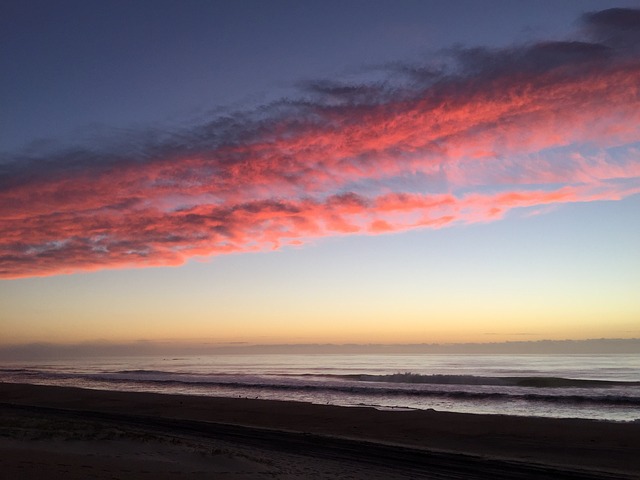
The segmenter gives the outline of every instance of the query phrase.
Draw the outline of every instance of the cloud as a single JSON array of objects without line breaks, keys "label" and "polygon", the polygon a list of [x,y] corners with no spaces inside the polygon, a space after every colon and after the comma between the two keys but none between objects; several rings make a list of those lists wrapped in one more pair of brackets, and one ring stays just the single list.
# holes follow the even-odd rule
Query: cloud
[{"label": "cloud", "polygon": [[636,9],[614,8],[606,10],[588,13],[583,16],[583,21],[587,34],[596,41],[601,42],[606,45],[634,52],[638,51],[638,44],[640,40],[640,10]]},{"label": "cloud", "polygon": [[339,235],[376,234],[497,220],[518,209],[541,210],[562,203],[618,200],[640,192],[640,56],[633,45],[640,31],[640,10],[614,9],[583,15],[583,39],[492,49],[479,47],[452,49],[443,67],[398,64],[388,68],[388,80],[368,83],[321,80],[304,84],[298,99],[287,99],[247,112],[228,113],[203,125],[166,132],[136,132],[105,146],[28,155],[15,155],[0,164],[0,278],[50,275],[113,268],[180,265],[191,258],[301,245],[313,238]]},{"label": "cloud", "polygon": [[[627,339],[601,338],[581,340],[528,340],[484,343],[414,344],[256,344],[241,342],[218,343],[214,342],[164,341],[147,341],[143,340],[131,343],[113,343],[102,341],[68,344],[40,343],[5,345],[0,344],[0,359],[13,361],[20,360],[76,359],[115,356],[119,357],[132,355],[167,356],[225,354],[260,354],[273,353],[306,354],[330,353],[337,354],[359,353],[380,354],[398,353],[407,354],[441,353],[474,354],[552,354],[640,354],[640,339],[636,338]],[[520,333],[515,335],[536,335],[534,334]],[[484,335],[496,335],[490,332]]]}]

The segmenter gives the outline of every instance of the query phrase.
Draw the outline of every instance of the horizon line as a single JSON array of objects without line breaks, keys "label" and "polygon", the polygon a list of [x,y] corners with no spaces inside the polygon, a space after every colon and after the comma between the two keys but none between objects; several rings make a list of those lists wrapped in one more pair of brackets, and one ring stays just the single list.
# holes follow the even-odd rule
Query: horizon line
[{"label": "horizon line", "polygon": [[142,340],[124,343],[93,341],[66,344],[46,342],[5,345],[0,345],[0,358],[20,360],[37,360],[54,357],[95,357],[124,356],[244,354],[249,355],[266,354],[459,354],[640,354],[640,338],[606,338],[547,340],[513,340],[501,342],[475,343],[424,343],[402,344],[315,343],[277,344],[228,343],[158,342]]}]

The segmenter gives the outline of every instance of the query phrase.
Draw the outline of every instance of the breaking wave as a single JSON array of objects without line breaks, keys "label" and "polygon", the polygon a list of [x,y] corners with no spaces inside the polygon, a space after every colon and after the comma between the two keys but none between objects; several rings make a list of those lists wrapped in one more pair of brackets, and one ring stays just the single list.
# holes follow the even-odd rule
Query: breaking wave
[{"label": "breaking wave", "polygon": [[[88,374],[49,372],[24,369],[0,369],[2,377],[36,377],[43,381],[78,380],[84,383],[93,382],[131,389],[151,389],[157,391],[167,387],[191,388],[196,387],[214,390],[221,392],[232,390],[302,393],[317,395],[328,394],[346,394],[372,398],[389,397],[438,398],[459,401],[508,402],[519,401],[554,404],[640,407],[640,382],[631,382],[573,379],[554,377],[487,377],[464,375],[422,375],[407,373],[384,375],[318,375],[314,374],[269,376],[220,373],[206,375],[178,373],[159,370],[125,370]],[[613,387],[633,387],[628,389]]]}]

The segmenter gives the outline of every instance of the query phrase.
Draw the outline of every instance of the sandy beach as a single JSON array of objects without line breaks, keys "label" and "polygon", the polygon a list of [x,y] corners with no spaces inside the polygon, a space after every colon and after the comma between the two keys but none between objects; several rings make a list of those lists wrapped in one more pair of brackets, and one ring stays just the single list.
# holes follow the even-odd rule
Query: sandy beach
[{"label": "sandy beach", "polygon": [[463,414],[428,411],[382,411],[369,408],[335,406],[238,398],[221,398],[91,390],[16,384],[0,384],[0,479],[61,478],[144,478],[289,479],[302,478],[405,479],[510,478],[623,479],[640,478],[640,423],[618,423],[572,419],[556,419]]}]

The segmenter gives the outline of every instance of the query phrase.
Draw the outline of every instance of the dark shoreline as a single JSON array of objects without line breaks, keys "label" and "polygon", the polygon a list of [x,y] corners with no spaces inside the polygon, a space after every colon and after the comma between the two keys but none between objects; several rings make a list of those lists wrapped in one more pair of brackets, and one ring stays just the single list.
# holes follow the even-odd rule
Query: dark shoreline
[{"label": "dark shoreline", "polygon": [[[406,471],[406,478],[510,478],[623,479],[640,478],[640,423],[623,423],[570,419],[557,419],[464,414],[429,411],[381,411],[369,408],[351,408],[275,401],[86,390],[71,388],[0,383],[0,412],[3,419],[37,417],[69,424],[74,422],[92,422],[126,431],[143,431],[162,436],[181,436],[204,441],[214,439],[247,448],[318,459],[390,468],[400,477]],[[10,436],[11,426],[3,425],[3,437]]]}]

